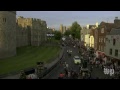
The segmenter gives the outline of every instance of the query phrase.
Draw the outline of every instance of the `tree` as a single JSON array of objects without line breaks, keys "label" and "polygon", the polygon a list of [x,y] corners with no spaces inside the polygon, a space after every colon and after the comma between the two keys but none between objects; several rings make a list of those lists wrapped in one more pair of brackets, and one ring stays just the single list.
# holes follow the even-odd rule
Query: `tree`
[{"label": "tree", "polygon": [[65,36],[69,36],[71,33],[71,31],[70,30],[66,30],[64,34]]},{"label": "tree", "polygon": [[61,32],[59,31],[54,31],[54,36],[56,40],[60,40],[62,36]]},{"label": "tree", "polygon": [[71,27],[70,30],[73,37],[75,40],[75,38],[80,39],[81,26],[77,23],[77,21],[76,21],[74,22],[73,22]]}]

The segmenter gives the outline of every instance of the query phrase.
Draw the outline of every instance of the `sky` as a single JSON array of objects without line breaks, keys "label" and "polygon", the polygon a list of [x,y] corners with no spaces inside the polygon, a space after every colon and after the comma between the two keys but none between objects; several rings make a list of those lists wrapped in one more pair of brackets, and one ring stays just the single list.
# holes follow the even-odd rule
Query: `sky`
[{"label": "sky", "polygon": [[76,21],[82,26],[86,26],[88,24],[94,25],[97,21],[99,23],[103,21],[113,23],[115,18],[116,17],[120,18],[120,11],[17,11],[17,17],[20,16],[22,16],[26,18],[37,18],[43,20],[45,20],[47,22],[47,26],[52,28],[59,29],[61,23],[62,24],[65,26],[71,26],[74,21]]}]

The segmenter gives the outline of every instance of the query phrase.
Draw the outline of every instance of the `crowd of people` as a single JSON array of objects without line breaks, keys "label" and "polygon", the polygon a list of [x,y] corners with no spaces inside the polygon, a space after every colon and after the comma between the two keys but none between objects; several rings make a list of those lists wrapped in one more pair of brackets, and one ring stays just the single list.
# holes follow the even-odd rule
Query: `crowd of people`
[{"label": "crowd of people", "polygon": [[104,73],[106,77],[102,79],[120,79],[120,67],[116,65],[117,64],[109,60],[106,61],[102,58],[105,58],[105,56],[103,57],[99,56],[101,57],[97,57],[95,53],[95,51],[93,48],[91,53],[91,51],[86,49],[87,48],[82,48],[82,50],[83,54],[82,52],[83,57],[89,57],[87,59],[89,64],[92,66],[90,67],[99,68],[103,71],[103,75]]},{"label": "crowd of people", "polygon": [[58,79],[77,79],[78,77],[78,73],[74,70],[72,69],[74,68],[70,68],[68,64],[69,63],[63,62],[61,63],[62,67],[63,65],[64,71],[60,73]]}]

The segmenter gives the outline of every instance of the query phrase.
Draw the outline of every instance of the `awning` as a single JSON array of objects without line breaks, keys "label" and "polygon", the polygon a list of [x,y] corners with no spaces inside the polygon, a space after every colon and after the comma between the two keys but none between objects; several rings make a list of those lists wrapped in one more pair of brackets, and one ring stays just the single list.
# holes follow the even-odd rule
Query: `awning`
[{"label": "awning", "polygon": [[105,56],[105,53],[100,51],[98,51],[98,54],[104,56]]}]

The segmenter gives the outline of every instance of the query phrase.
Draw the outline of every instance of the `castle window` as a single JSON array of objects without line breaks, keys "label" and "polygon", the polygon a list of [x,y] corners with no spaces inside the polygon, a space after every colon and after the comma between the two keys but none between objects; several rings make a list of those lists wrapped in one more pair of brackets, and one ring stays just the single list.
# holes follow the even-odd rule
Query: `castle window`
[{"label": "castle window", "polygon": [[3,18],[3,22],[6,22],[6,18]]},{"label": "castle window", "polygon": [[6,23],[6,19],[5,17],[5,21]]}]

